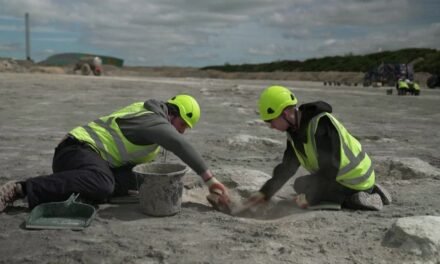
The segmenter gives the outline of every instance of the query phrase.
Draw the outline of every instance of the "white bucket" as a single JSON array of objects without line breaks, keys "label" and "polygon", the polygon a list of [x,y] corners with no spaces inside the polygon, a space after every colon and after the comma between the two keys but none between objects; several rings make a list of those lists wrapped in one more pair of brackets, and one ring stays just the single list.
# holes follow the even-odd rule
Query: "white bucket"
[{"label": "white bucket", "polygon": [[181,209],[181,205],[183,189],[183,183],[182,178],[188,169],[187,166],[177,163],[147,163],[138,165],[133,168],[134,174],[141,179],[142,183],[139,189],[139,201],[142,212],[151,216],[168,216],[177,214]]}]

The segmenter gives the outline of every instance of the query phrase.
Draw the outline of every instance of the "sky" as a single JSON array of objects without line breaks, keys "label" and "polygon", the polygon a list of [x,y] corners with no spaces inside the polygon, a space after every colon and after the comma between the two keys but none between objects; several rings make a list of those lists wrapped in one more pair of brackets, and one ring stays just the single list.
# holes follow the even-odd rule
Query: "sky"
[{"label": "sky", "polygon": [[261,63],[282,60],[299,60],[349,54],[360,55],[381,51],[408,48],[427,48],[440,49],[440,0],[251,0],[102,0],[96,1],[74,0],[0,0],[0,57],[26,59],[25,28],[25,13],[29,13],[31,49],[30,57],[37,62],[55,54],[69,52],[78,52],[112,56],[124,59],[124,64],[131,66],[180,66],[201,67],[211,65]]}]

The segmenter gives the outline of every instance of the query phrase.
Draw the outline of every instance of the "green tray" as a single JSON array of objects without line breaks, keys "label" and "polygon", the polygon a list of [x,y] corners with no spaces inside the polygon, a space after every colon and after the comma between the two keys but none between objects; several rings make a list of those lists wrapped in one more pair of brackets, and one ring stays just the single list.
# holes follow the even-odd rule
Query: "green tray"
[{"label": "green tray", "polygon": [[81,230],[89,226],[96,214],[96,210],[93,206],[75,201],[78,198],[79,194],[72,194],[65,202],[56,202],[44,203],[37,206],[32,210],[26,222],[26,228],[31,229],[64,229]]}]

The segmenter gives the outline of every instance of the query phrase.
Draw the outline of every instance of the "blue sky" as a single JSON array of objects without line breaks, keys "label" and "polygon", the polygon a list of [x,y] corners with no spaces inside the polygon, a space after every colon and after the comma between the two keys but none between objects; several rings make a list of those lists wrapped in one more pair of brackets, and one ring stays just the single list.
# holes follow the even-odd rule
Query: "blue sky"
[{"label": "blue sky", "polygon": [[301,60],[326,56],[367,53],[413,47],[440,49],[440,0],[385,0],[381,1],[371,0],[226,0],[109,0],[95,1],[73,0],[0,0],[0,57],[25,58],[25,43],[24,16],[27,11],[30,15],[31,35],[31,58],[40,61],[54,54],[68,52],[81,52],[115,56],[124,59],[126,65],[163,66],[198,66],[269,62],[279,60]]}]

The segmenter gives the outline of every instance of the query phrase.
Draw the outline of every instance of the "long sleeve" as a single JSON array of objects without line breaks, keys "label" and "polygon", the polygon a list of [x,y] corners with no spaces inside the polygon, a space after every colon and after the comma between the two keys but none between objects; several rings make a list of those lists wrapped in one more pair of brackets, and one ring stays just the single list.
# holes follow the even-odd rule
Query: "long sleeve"
[{"label": "long sleeve", "polygon": [[121,119],[117,121],[125,137],[134,144],[140,145],[157,144],[166,149],[172,152],[178,157],[199,175],[207,170],[208,167],[201,156],[184,137],[183,135],[179,134],[175,128],[165,119],[154,113],[153,115],[147,115],[126,119]]},{"label": "long sleeve", "polygon": [[282,162],[275,167],[273,171],[273,175],[271,179],[270,179],[264,184],[260,190],[265,196],[265,199],[268,200],[294,175],[299,168],[300,164],[295,154],[291,143],[287,140],[287,145],[284,153]]}]

